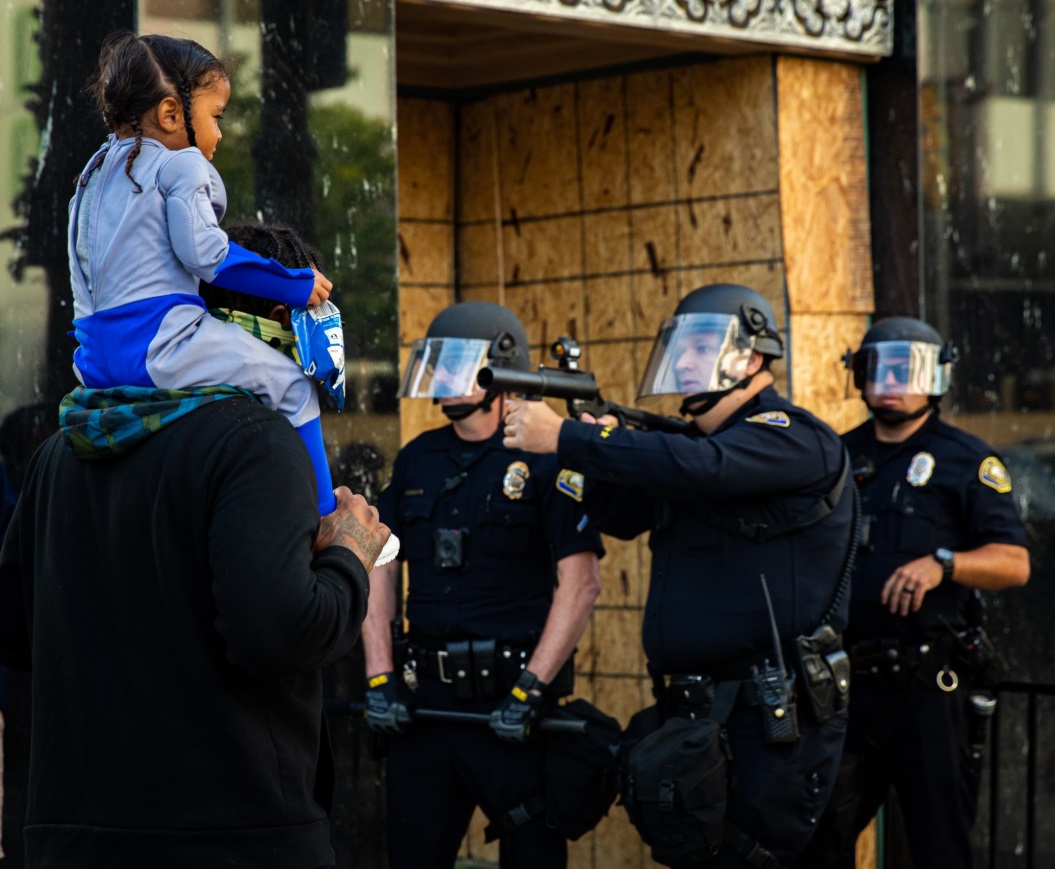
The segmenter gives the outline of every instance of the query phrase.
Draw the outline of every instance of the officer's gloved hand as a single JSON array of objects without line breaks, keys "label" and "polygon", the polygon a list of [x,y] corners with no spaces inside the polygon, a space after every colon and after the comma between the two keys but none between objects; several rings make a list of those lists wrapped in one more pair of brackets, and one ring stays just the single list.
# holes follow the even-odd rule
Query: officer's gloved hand
[{"label": "officer's gloved hand", "polygon": [[393,734],[404,733],[409,729],[413,719],[411,707],[412,701],[405,699],[400,689],[398,677],[393,672],[385,672],[370,678],[365,696],[366,706],[366,721],[369,728],[377,732]]},{"label": "officer's gloved hand", "polygon": [[525,670],[509,693],[498,707],[490,715],[490,727],[503,740],[521,743],[532,737],[538,721],[542,718],[546,700],[542,694],[547,686],[529,671]]}]

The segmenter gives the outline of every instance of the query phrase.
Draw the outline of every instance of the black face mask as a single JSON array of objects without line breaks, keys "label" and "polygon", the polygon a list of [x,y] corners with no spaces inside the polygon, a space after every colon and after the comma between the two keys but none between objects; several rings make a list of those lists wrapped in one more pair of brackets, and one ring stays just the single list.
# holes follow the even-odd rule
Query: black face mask
[{"label": "black face mask", "polygon": [[933,410],[937,410],[935,403],[929,403],[911,413],[887,408],[873,408],[866,400],[866,405],[872,413],[874,418],[885,425],[895,426],[918,419]]}]

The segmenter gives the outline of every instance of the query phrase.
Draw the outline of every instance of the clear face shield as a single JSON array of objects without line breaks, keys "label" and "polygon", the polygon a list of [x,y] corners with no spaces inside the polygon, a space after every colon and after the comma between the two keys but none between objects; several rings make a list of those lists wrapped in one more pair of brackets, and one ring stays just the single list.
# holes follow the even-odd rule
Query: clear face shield
[{"label": "clear face shield", "polygon": [[742,380],[751,357],[751,336],[742,332],[739,318],[729,314],[703,313],[688,313],[669,318],[662,323],[639,389],[638,400],[663,395],[689,395],[726,392]]},{"label": "clear face shield", "polygon": [[489,365],[489,352],[491,341],[449,337],[417,339],[413,345],[398,393],[398,398],[452,398],[470,396],[477,390],[476,376],[480,369]]},{"label": "clear face shield", "polygon": [[[868,396],[896,396],[903,395],[942,396],[948,390],[951,379],[952,362],[946,349],[939,345],[915,341],[888,341],[868,345],[849,356],[853,385]],[[849,398],[850,392],[848,383],[847,393]]]}]

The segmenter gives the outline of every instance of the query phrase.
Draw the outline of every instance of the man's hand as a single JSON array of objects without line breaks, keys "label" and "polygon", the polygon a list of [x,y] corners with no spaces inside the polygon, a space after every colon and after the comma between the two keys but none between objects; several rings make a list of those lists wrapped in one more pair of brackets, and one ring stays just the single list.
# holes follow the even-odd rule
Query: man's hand
[{"label": "man's hand", "polygon": [[328,300],[334,284],[312,265],[312,270],[314,274],[314,281],[312,293],[307,302],[306,306],[309,310],[317,308],[324,302]]},{"label": "man's hand", "polygon": [[503,445],[508,448],[519,449],[534,453],[557,453],[560,430],[564,420],[542,401],[508,400]]},{"label": "man's hand", "polygon": [[342,546],[351,550],[360,560],[367,571],[372,569],[377,558],[391,534],[390,529],[379,521],[377,510],[369,505],[361,495],[354,494],[346,487],[342,486],[333,491],[337,500],[336,510],[321,519],[314,549],[316,553],[330,546]]},{"label": "man's hand", "polygon": [[927,555],[909,562],[895,570],[884,585],[881,594],[881,604],[886,605],[891,613],[906,616],[911,612],[919,611],[926,593],[940,584],[943,576],[942,566],[931,556]]},{"label": "man's hand", "polygon": [[530,671],[525,670],[511,691],[502,702],[491,714],[490,727],[501,739],[512,742],[523,743],[534,735],[536,723],[542,718],[545,702],[542,692],[546,686]]},{"label": "man's hand", "polygon": [[411,725],[413,718],[411,709],[412,703],[401,696],[400,685],[394,673],[387,672],[376,675],[368,680],[368,688],[365,693],[366,709],[366,722],[370,729],[379,732],[393,734],[405,733]]}]

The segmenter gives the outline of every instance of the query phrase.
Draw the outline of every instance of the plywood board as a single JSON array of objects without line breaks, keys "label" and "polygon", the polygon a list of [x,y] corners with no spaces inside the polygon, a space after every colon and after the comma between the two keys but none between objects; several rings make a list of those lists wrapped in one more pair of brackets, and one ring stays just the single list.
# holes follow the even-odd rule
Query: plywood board
[{"label": "plywood board", "polygon": [[628,274],[596,278],[589,278],[585,281],[586,327],[585,337],[589,341],[600,341],[624,339],[632,337],[634,324],[632,314],[632,277]]},{"label": "plywood board", "polygon": [[605,535],[603,541],[607,553],[600,561],[602,591],[596,603],[611,606],[642,606],[644,599],[641,540],[626,541]]},{"label": "plywood board", "polygon": [[629,159],[630,202],[638,204],[674,201],[677,195],[674,178],[674,163],[670,73],[666,71],[649,71],[630,75],[626,77]]},{"label": "plywood board", "polygon": [[583,266],[586,275],[592,277],[606,275],[625,275],[630,270],[632,261],[631,242],[631,224],[629,212],[625,209],[594,213],[588,213],[583,216],[584,257]]},{"label": "plywood board", "polygon": [[578,147],[574,85],[566,84],[543,88],[534,88],[494,97],[497,103],[500,207],[503,217],[537,217],[578,211],[581,207],[578,167]]},{"label": "plywood board", "polygon": [[678,212],[680,256],[678,265],[685,267],[777,260],[781,259],[781,218],[779,196],[774,192],[765,194],[689,201],[680,206]]},{"label": "plywood board", "polygon": [[398,209],[401,218],[451,220],[453,216],[452,156],[453,152],[453,110],[449,103],[431,100],[401,98],[397,102],[398,146]]},{"label": "plywood board", "polygon": [[421,287],[400,285],[400,344],[406,346],[412,343],[415,339],[423,337],[433,317],[454,302],[453,289],[442,287]]},{"label": "plywood board", "polygon": [[582,275],[583,247],[581,218],[577,215],[555,218],[506,222],[502,229],[504,282],[509,286],[527,282],[567,278]]},{"label": "plywood board", "polygon": [[775,191],[778,183],[776,124],[773,93],[773,58],[763,55],[742,59],[696,64],[674,71],[671,75],[672,82],[676,176],[679,196],[684,199],[766,190]]},{"label": "plywood board", "polygon": [[777,60],[780,183],[784,254],[791,311],[798,313],[835,312],[869,313],[873,308],[873,292],[869,208],[864,132],[862,68],[842,63],[782,57]]},{"label": "plywood board", "polygon": [[457,230],[457,283],[460,288],[482,285],[497,285],[501,278],[499,270],[501,239],[502,235],[499,224],[487,222],[460,226]]},{"label": "plywood board", "polygon": [[580,141],[581,178],[583,194],[582,207],[587,211],[625,207],[629,199],[629,189],[625,100],[625,79],[616,76],[579,82],[577,88]]},{"label": "plywood board", "polygon": [[418,222],[401,220],[399,224],[399,278],[401,286],[435,286],[454,287],[453,263],[454,230],[450,222]]},{"label": "plywood board", "polygon": [[459,223],[483,221],[493,221],[498,218],[496,132],[497,126],[496,107],[493,99],[460,105],[457,110],[456,134],[458,171],[457,176],[456,215]]},{"label": "plywood board", "polygon": [[843,366],[842,357],[848,347],[857,347],[868,326],[867,317],[862,314],[791,314],[793,400],[815,414],[841,433],[863,422],[867,415],[864,404],[855,390],[847,397],[847,372]]},{"label": "plywood board", "polygon": [[643,675],[645,671],[645,660],[642,650],[640,635],[642,613],[637,609],[610,609],[598,607],[593,611],[594,635],[593,639],[596,655],[596,667],[598,675]]}]

